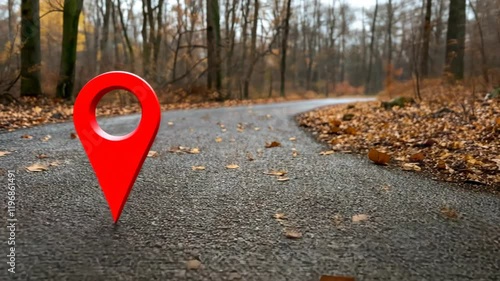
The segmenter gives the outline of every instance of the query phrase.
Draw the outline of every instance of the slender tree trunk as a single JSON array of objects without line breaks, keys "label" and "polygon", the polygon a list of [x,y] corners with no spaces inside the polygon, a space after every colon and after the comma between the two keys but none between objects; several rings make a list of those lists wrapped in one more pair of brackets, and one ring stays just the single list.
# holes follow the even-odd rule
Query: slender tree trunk
[{"label": "slender tree trunk", "polygon": [[41,76],[40,72],[41,64],[40,33],[39,8],[39,0],[21,0],[21,40],[22,44],[21,51],[21,96],[38,96],[42,93],[41,86]]},{"label": "slender tree trunk", "polygon": [[134,50],[131,43],[129,36],[128,37],[127,27],[125,24],[123,13],[121,9],[121,0],[117,0],[118,2],[118,11],[121,25],[123,32],[123,36],[124,36],[128,51],[129,52],[130,62],[131,71],[134,72],[135,66],[135,61]]},{"label": "slender tree trunk", "polygon": [[114,56],[113,69],[115,69],[120,65],[122,65],[122,62],[119,49],[119,37],[117,19],[116,12],[116,8],[113,2],[111,5],[111,14],[113,26],[113,38],[114,52]]},{"label": "slender tree trunk", "polygon": [[249,97],[249,86],[255,63],[256,51],[257,32],[258,22],[259,6],[259,2],[258,0],[254,0],[254,12],[253,23],[251,33],[250,59],[250,60],[247,71],[244,81],[244,86],[243,93],[244,99],[248,99]]},{"label": "slender tree trunk", "polygon": [[469,0],[469,5],[473,13],[475,18],[476,24],[478,28],[480,39],[480,48],[482,67],[482,71],[483,79],[485,80],[486,84],[489,84],[488,65],[487,55],[485,49],[485,45],[482,26],[476,10],[471,1],[472,0]]},{"label": "slender tree trunk", "polygon": [[373,19],[371,29],[371,34],[370,45],[369,56],[368,67],[367,76],[365,84],[365,92],[367,93],[371,93],[372,91],[371,82],[371,78],[373,63],[373,54],[375,39],[375,27],[377,17],[378,9],[378,0],[376,2]]},{"label": "slender tree trunk", "polygon": [[432,0],[427,0],[426,3],[425,19],[424,24],[423,39],[423,43],[421,59],[420,73],[422,78],[427,78],[429,73],[428,71],[429,69],[429,51],[431,31],[432,30],[431,23],[432,4]]},{"label": "slender tree trunk", "polygon": [[79,19],[83,4],[83,0],[65,0],[63,14],[63,31],[62,48],[60,72],[57,88],[57,96],[67,100],[71,100],[74,86],[77,43],[78,35],[78,29]]},{"label": "slender tree trunk", "polygon": [[106,72],[110,67],[109,43],[109,25],[111,14],[111,0],[105,0],[105,11],[102,12],[103,17],[102,36],[100,42],[100,72]]},{"label": "slender tree trunk", "polygon": [[463,80],[464,76],[464,63],[465,43],[466,21],[466,0],[450,0],[450,11],[448,21],[446,52],[446,72],[452,75],[455,80]]},{"label": "slender tree trunk", "polygon": [[220,42],[221,38],[220,33],[220,22],[219,7],[218,0],[207,0],[207,38],[208,52],[207,56],[208,62],[207,85],[208,89],[213,89],[215,87],[219,92],[222,88],[222,78],[220,54]]},{"label": "slender tree trunk", "polygon": [[284,21],[284,27],[283,25],[284,32],[282,40],[281,48],[282,48],[281,56],[280,71],[280,94],[283,98],[285,96],[286,68],[287,50],[288,44],[289,26],[289,22],[291,15],[291,4],[292,0],[287,0],[286,13]]},{"label": "slender tree trunk", "polygon": [[236,14],[236,10],[237,0],[233,0],[231,6],[229,6],[229,0],[226,0],[226,10],[227,8],[226,17],[226,46],[227,50],[226,59],[226,85],[225,87],[228,93],[228,97],[232,97],[232,84],[234,77],[234,69],[233,60],[235,44],[235,32]]},{"label": "slender tree trunk", "polygon": [[8,5],[7,10],[8,8],[8,37],[11,42],[13,41],[14,37],[13,18],[13,10],[14,0],[8,0],[7,5]]},{"label": "slender tree trunk", "polygon": [[148,35],[148,25],[149,17],[153,15],[150,12],[150,0],[142,0],[142,11],[143,17],[142,28],[141,32],[143,41],[142,46],[143,51],[142,54],[142,59],[143,73],[146,78],[148,78],[150,74],[150,70],[151,64],[150,66],[151,56],[151,46],[150,42],[151,38]]}]

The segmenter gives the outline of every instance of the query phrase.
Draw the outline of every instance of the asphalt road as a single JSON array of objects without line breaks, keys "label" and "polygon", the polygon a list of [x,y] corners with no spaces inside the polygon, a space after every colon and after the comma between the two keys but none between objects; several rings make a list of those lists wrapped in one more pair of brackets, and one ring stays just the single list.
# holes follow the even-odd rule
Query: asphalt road
[{"label": "asphalt road", "polygon": [[[15,275],[8,272],[8,229],[3,227],[1,233],[0,280],[305,280],[318,281],[321,275],[341,275],[354,277],[359,280],[500,280],[500,197],[490,194],[472,192],[450,184],[436,182],[421,175],[373,165],[365,157],[339,154],[320,156],[325,147],[296,125],[292,115],[329,103],[346,102],[350,100],[323,100],[243,107],[165,112],[153,149],[159,152],[159,158],[147,158],[118,224],[114,226],[106,203],[80,142],[69,137],[74,130],[72,123],[55,124],[0,134],[0,149],[13,152],[0,159],[0,171],[4,205],[7,197],[7,170],[15,170],[17,186],[16,261]],[[110,133],[121,134],[131,131],[139,115],[100,119],[101,126]],[[49,163],[60,162],[45,172],[29,173],[24,168],[36,162]],[[173,146],[200,147],[201,154],[174,154],[166,151]],[[263,173],[273,169],[288,171],[289,181],[283,182]],[[287,239],[284,228],[294,229],[302,234],[302,239]],[[459,218],[453,219],[441,214],[443,206],[456,210]],[[202,263],[198,269],[187,269],[186,262],[197,258]],[[283,147],[265,149],[265,142],[280,141]],[[368,216],[366,221],[353,222],[352,217],[359,214]],[[282,212],[288,218],[280,223],[272,216]],[[193,171],[191,166],[206,165],[206,171]],[[225,169],[227,164],[239,164],[240,170]],[[50,157],[39,161],[36,156],[43,153]],[[244,132],[238,132],[238,122],[245,125]],[[52,137],[47,143],[39,140],[47,135]],[[300,153],[296,158],[292,157],[292,147]],[[222,133],[219,122],[224,124],[228,131]],[[33,135],[33,139],[20,139],[25,134]],[[247,152],[256,159],[248,162]],[[215,137],[221,137],[224,141],[217,143]]]}]

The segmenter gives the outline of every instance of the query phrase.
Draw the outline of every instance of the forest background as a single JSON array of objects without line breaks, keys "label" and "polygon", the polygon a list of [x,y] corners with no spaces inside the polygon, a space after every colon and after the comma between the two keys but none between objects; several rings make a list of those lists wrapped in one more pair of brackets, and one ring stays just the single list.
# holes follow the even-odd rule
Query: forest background
[{"label": "forest background", "polygon": [[[123,70],[137,73],[149,81],[165,102],[182,102],[188,100],[215,100],[261,98],[307,93],[330,96],[384,93],[391,97],[410,92],[419,98],[421,89],[428,85],[459,84],[486,92],[499,87],[500,76],[500,0],[428,0],[418,1],[398,0],[353,2],[340,0],[325,1],[315,0],[104,0],[93,1],[73,0],[3,0],[0,4],[0,94],[11,97],[26,96],[55,96],[71,101],[85,83],[97,74],[113,70]],[[374,4],[365,7],[358,3]]]}]

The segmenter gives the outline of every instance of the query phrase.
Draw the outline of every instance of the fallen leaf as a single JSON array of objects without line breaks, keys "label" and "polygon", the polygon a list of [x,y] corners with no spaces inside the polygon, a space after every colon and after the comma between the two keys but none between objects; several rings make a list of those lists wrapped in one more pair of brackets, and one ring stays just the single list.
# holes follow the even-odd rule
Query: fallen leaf
[{"label": "fallen leaf", "polygon": [[403,163],[402,169],[405,171],[416,171],[418,172],[422,170],[421,167],[416,164],[410,163],[405,163],[404,165]]},{"label": "fallen leaf", "polygon": [[286,231],[285,229],[285,236],[290,239],[298,239],[302,238],[302,234],[299,231],[291,229],[287,229]]},{"label": "fallen leaf", "polygon": [[420,153],[416,153],[410,156],[409,161],[412,162],[422,162],[424,160],[425,156],[422,152],[418,152]]},{"label": "fallen leaf", "polygon": [[283,176],[287,174],[287,172],[285,171],[277,171],[271,170],[273,171],[265,172],[263,173],[267,175],[278,176]]},{"label": "fallen leaf", "polygon": [[329,123],[331,127],[338,127],[343,123],[340,120],[334,119],[330,119]]},{"label": "fallen leaf", "polygon": [[26,135],[22,135],[21,138],[24,139],[33,139],[33,136],[25,134]]},{"label": "fallen leaf", "polygon": [[174,126],[174,123],[172,122],[168,122],[167,125],[170,126]]},{"label": "fallen leaf", "polygon": [[378,150],[371,148],[368,154],[369,159],[378,165],[386,165],[389,163],[390,159],[390,155],[386,154],[387,153],[379,152]]},{"label": "fallen leaf", "polygon": [[296,141],[297,140],[296,137],[292,137],[288,139],[291,141]]},{"label": "fallen leaf", "polygon": [[231,165],[227,165],[226,168],[229,169],[239,169],[240,168],[239,165],[235,164],[229,164]]},{"label": "fallen leaf", "polygon": [[260,128],[259,127],[255,127],[254,130],[256,131],[260,131]]},{"label": "fallen leaf", "polygon": [[344,131],[346,134],[351,135],[356,135],[357,132],[355,128],[351,127],[347,127]]},{"label": "fallen leaf", "polygon": [[204,166],[192,166],[192,170],[195,171],[199,171],[206,170],[206,167]]},{"label": "fallen leaf", "polygon": [[45,165],[39,164],[40,163],[36,163],[28,167],[26,167],[27,171],[32,172],[38,172],[47,171],[48,169],[49,168]]},{"label": "fallen leaf", "polygon": [[196,270],[200,268],[201,268],[202,265],[200,261],[195,259],[187,261],[186,266],[187,269],[190,270]]},{"label": "fallen leaf", "polygon": [[333,150],[328,150],[330,151],[324,151],[320,152],[320,155],[324,156],[331,155],[335,153]]},{"label": "fallen leaf", "polygon": [[41,113],[42,112],[42,108],[41,108],[38,106],[37,106],[33,108],[33,112],[37,114]]},{"label": "fallen leaf", "polygon": [[281,182],[289,181],[290,179],[286,177],[279,177],[277,180]]},{"label": "fallen leaf", "polygon": [[439,160],[436,165],[436,168],[440,170],[445,170],[449,167],[446,164],[446,162],[442,160]]},{"label": "fallen leaf", "polygon": [[42,142],[46,142],[50,140],[52,137],[49,135],[47,135],[41,139]]},{"label": "fallen leaf", "polygon": [[5,151],[0,151],[0,157],[7,156],[5,155],[11,154],[11,152]]},{"label": "fallen leaf", "polygon": [[254,161],[255,159],[251,153],[247,152],[246,156],[248,161]]},{"label": "fallen leaf", "polygon": [[53,161],[55,162],[51,162],[49,165],[49,166],[53,166],[56,167],[60,165],[62,163],[59,161]]},{"label": "fallen leaf", "polygon": [[280,147],[281,145],[281,143],[276,141],[274,141],[270,143],[266,143],[265,147],[268,148]]},{"label": "fallen leaf", "polygon": [[77,134],[75,133],[70,133],[70,139],[74,139],[78,138]]},{"label": "fallen leaf", "polygon": [[352,216],[352,222],[360,222],[368,220],[368,215],[364,214],[360,214]]},{"label": "fallen leaf", "polygon": [[341,225],[343,221],[343,217],[339,214],[335,214],[337,215],[334,215],[333,219],[332,219],[334,224],[337,226]]},{"label": "fallen leaf", "polygon": [[447,206],[442,208],[441,209],[441,213],[448,218],[453,219],[457,219],[458,217],[458,213],[453,209]]},{"label": "fallen leaf", "polygon": [[293,157],[297,157],[299,153],[298,152],[294,147],[292,150],[292,155]]},{"label": "fallen leaf", "polygon": [[273,217],[277,220],[286,220],[288,219],[284,213],[276,213]]},{"label": "fallen leaf", "polygon": [[159,155],[160,154],[156,151],[149,151],[147,155],[147,157],[154,158],[158,157]]},{"label": "fallen leaf", "polygon": [[200,154],[200,149],[198,148],[193,148],[189,150],[188,153],[193,154]]},{"label": "fallen leaf", "polygon": [[40,154],[38,155],[37,156],[38,159],[44,159],[49,157],[45,154]]},{"label": "fallen leaf", "polygon": [[214,140],[218,143],[220,143],[224,140],[220,137],[218,137]]}]

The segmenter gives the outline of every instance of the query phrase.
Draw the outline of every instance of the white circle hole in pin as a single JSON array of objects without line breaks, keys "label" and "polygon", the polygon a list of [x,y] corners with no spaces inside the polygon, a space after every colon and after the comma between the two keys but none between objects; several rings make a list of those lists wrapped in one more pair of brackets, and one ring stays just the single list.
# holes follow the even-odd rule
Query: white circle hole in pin
[{"label": "white circle hole in pin", "polygon": [[[114,90],[105,94],[98,103],[96,109],[97,123],[102,130],[108,134],[119,137],[124,136],[134,131],[138,126],[140,122],[142,114],[141,106],[136,96],[130,92],[125,90]],[[110,118],[110,116],[118,116],[118,115],[122,116],[118,123],[114,118]]]}]

